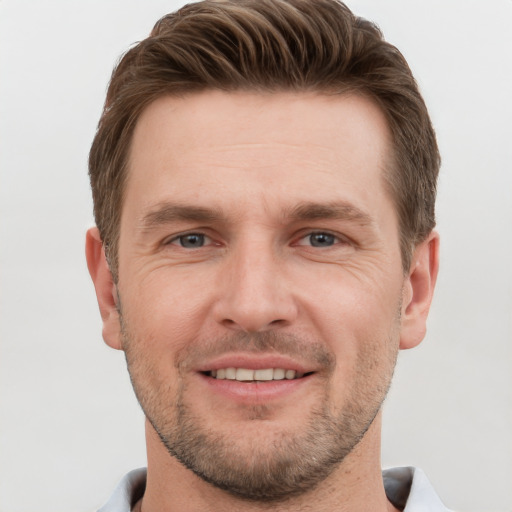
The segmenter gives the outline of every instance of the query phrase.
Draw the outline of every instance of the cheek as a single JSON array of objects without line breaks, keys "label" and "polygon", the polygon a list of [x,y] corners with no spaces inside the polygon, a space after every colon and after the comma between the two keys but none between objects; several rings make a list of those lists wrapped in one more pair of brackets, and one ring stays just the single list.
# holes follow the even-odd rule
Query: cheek
[{"label": "cheek", "polygon": [[387,380],[392,371],[398,350],[400,303],[401,291],[396,280],[392,282],[382,279],[379,283],[375,281],[365,283],[352,277],[347,277],[324,291],[322,299],[315,302],[316,313],[310,315],[314,318],[316,330],[329,345],[336,357],[337,364],[334,387],[338,396],[343,397],[351,393],[354,387],[364,387],[381,386],[381,381]]},{"label": "cheek", "polygon": [[211,286],[198,277],[182,277],[179,272],[157,272],[140,281],[138,287],[132,287],[121,295],[123,315],[130,320],[130,326],[137,332],[137,338],[158,340],[158,344],[171,345],[185,343],[194,339],[201,327],[202,321],[207,315]]},{"label": "cheek", "polygon": [[312,313],[312,317],[316,323],[316,327],[320,330],[326,328],[335,333],[353,333],[356,337],[367,338],[378,338],[385,334],[389,334],[390,328],[395,324],[397,315],[399,311],[402,293],[400,276],[389,276],[379,272],[374,272],[372,277],[367,273],[356,271],[350,271],[344,268],[330,274],[322,279],[310,282],[303,292],[301,300]]}]

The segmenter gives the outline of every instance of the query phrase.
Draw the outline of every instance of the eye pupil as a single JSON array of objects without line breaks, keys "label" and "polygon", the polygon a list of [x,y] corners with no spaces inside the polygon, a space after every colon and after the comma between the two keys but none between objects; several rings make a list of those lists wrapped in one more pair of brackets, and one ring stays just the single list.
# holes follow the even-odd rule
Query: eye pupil
[{"label": "eye pupil", "polygon": [[310,235],[310,242],[312,246],[317,247],[325,247],[333,245],[335,241],[335,236],[327,233],[314,233]]},{"label": "eye pupil", "polygon": [[179,238],[180,244],[185,248],[198,248],[204,246],[205,236],[200,234],[187,234],[189,235],[184,235]]}]

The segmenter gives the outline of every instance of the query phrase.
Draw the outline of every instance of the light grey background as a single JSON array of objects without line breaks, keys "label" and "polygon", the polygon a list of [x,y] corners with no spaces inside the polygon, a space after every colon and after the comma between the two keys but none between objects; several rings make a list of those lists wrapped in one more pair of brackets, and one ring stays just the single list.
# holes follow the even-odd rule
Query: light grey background
[{"label": "light grey background", "polygon": [[[156,19],[181,3],[171,1],[97,0],[0,0],[0,270],[0,512],[81,512],[93,510],[106,499],[121,475],[145,463],[142,416],[129,385],[122,354],[108,349],[101,340],[100,320],[84,257],[84,232],[93,221],[86,162],[113,63],[130,44],[146,36]],[[438,214],[442,243],[442,268],[426,341],[418,348],[401,355],[393,389],[385,407],[383,465],[417,465],[425,470],[448,506],[469,512],[499,512],[512,510],[512,106],[512,0],[353,0],[348,3],[356,12],[378,22],[389,41],[397,45],[409,61],[429,105],[443,155]]]}]

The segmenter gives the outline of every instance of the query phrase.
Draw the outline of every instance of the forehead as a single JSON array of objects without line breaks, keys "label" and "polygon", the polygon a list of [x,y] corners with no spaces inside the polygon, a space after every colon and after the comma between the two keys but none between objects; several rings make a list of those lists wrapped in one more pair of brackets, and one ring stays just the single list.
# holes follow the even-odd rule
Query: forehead
[{"label": "forehead", "polygon": [[289,207],[293,207],[293,201],[335,201],[345,196],[354,201],[370,202],[384,195],[383,171],[390,153],[390,135],[384,115],[370,99],[357,95],[322,95],[310,93],[261,93],[209,91],[180,97],[162,97],[151,104],[142,114],[135,129],[130,151],[125,203],[145,210],[153,204],[174,200],[219,203],[213,206],[227,207],[226,200],[230,193],[232,202],[239,198],[249,207],[252,201],[268,204],[289,198]]}]

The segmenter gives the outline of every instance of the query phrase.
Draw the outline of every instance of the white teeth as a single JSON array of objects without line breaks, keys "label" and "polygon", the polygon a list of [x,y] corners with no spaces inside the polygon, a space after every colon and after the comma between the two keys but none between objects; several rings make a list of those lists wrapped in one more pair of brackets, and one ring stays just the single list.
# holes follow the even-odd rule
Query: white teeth
[{"label": "white teeth", "polygon": [[231,380],[235,380],[236,378],[236,369],[234,368],[226,368],[225,373],[226,371],[226,377],[224,378]]},{"label": "white teeth", "polygon": [[280,368],[271,368],[254,370],[250,369],[229,367],[210,371],[210,376],[217,379],[224,379],[242,381],[262,381],[281,380],[286,379],[290,380],[303,377],[303,373],[292,370],[287,370]]},{"label": "white teeth", "polygon": [[254,379],[260,381],[268,381],[273,380],[273,377],[274,371],[271,367],[270,369],[263,369],[255,370],[254,375]]},{"label": "white teeth", "polygon": [[274,377],[273,375],[274,380],[281,380],[285,378],[285,370],[283,369],[274,369]]},{"label": "white teeth", "polygon": [[236,380],[241,381],[250,381],[254,380],[254,370],[246,369],[242,368],[238,368],[236,371]]}]

